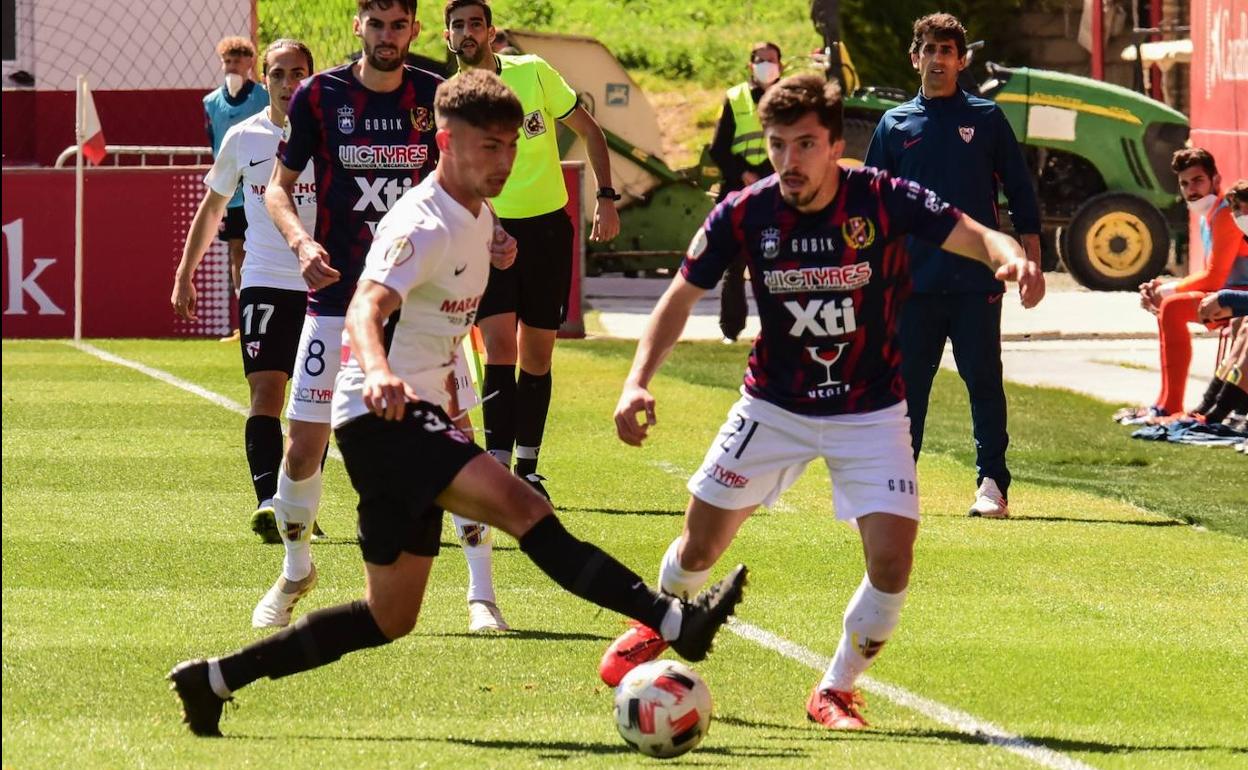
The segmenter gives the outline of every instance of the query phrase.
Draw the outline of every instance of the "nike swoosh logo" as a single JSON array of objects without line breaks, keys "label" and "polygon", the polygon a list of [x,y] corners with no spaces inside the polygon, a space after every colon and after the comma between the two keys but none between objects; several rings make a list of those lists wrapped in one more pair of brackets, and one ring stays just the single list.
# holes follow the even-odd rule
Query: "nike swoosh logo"
[{"label": "nike swoosh logo", "polygon": [[458,276],[465,272],[469,265],[465,264],[464,266],[458,267],[454,269],[454,276]]},{"label": "nike swoosh logo", "polygon": [[903,149],[907,149],[921,141],[922,137],[921,136],[911,140],[903,141]]},{"label": "nike swoosh logo", "polygon": [[271,159],[265,158],[258,161],[249,161],[249,167],[253,167],[267,162]]},{"label": "nike swoosh logo", "polygon": [[253,481],[257,481],[265,477],[265,476],[272,475],[272,472],[266,472],[261,474],[252,476]]}]

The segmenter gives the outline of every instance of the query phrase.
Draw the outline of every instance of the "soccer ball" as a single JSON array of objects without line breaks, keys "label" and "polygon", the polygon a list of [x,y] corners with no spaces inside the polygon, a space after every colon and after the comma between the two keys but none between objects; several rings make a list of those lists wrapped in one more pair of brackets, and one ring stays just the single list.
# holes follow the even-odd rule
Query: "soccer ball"
[{"label": "soccer ball", "polygon": [[656,758],[670,758],[684,754],[698,745],[708,732],[713,706],[711,694],[702,678],[686,665],[672,660],[657,660],[640,665],[626,675],[616,690],[614,706],[616,726],[624,741],[642,753]]}]

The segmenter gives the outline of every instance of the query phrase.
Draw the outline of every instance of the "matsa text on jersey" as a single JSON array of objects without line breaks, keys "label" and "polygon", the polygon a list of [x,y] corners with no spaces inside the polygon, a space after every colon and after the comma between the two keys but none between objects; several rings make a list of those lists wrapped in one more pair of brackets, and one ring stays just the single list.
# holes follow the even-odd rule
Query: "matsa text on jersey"
[{"label": "matsa text on jersey", "polygon": [[[291,194],[296,206],[316,205],[316,198],[317,188],[315,183],[307,182],[297,182],[291,190]],[[268,185],[252,183],[249,187],[251,193],[259,197],[263,198]]]}]

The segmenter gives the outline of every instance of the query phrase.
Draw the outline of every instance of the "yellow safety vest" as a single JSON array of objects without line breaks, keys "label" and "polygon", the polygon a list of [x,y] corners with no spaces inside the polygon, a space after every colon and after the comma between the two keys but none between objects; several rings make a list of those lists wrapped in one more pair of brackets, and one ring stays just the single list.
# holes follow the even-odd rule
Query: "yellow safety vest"
[{"label": "yellow safety vest", "polygon": [[735,133],[731,147],[732,153],[743,157],[748,164],[756,166],[767,160],[766,147],[762,127],[757,114],[757,106],[753,99],[749,83],[745,82],[728,89],[727,98],[732,111],[735,125]]}]

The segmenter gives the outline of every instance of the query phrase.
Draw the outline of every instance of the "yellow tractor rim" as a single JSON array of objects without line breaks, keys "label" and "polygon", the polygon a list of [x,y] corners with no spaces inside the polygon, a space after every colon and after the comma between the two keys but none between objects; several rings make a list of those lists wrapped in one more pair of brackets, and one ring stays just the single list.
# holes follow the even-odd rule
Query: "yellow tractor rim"
[{"label": "yellow tractor rim", "polygon": [[1086,252],[1091,264],[1100,274],[1111,277],[1126,277],[1140,272],[1150,259],[1153,249],[1153,241],[1147,225],[1139,216],[1126,212],[1117,211],[1105,214],[1098,218],[1088,230],[1085,241]]}]

